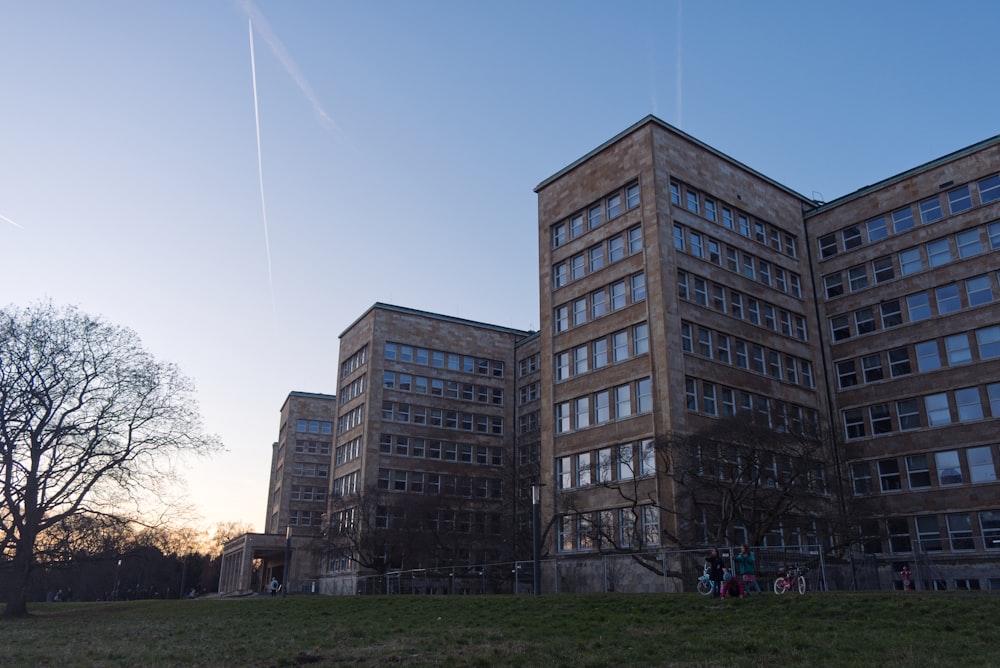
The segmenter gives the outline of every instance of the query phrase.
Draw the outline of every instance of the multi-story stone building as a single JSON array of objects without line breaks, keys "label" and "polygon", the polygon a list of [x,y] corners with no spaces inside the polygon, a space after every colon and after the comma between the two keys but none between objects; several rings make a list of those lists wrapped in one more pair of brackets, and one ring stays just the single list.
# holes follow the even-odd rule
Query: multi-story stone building
[{"label": "multi-story stone building", "polygon": [[[397,570],[475,569],[475,581],[483,583],[482,565],[510,559],[513,516],[516,414],[516,344],[529,336],[528,332],[378,303],[350,325],[341,337],[340,401],[332,476],[326,572],[322,581],[323,591],[355,593],[358,573]],[[427,576],[416,586],[433,591],[441,588]]]},{"label": "multi-story stone building", "polygon": [[1000,589],[1000,576],[995,565],[1000,549],[1000,487],[997,482],[997,429],[1000,413],[1000,142],[995,137],[862,189],[806,213],[805,218],[817,287],[817,304],[828,385],[850,475],[850,493],[857,503],[867,551],[890,557],[898,570],[906,563],[925,588],[979,588],[983,582]]},{"label": "multi-story stone building", "polygon": [[[532,580],[516,566],[531,555],[532,485],[541,484],[543,554],[556,565],[542,573],[544,590],[683,589],[691,584],[681,550],[748,541],[764,547],[843,556],[853,552],[895,571],[906,563],[922,587],[1000,587],[1000,575],[992,564],[1000,550],[1000,503],[996,427],[1000,409],[1000,137],[995,137],[825,204],[803,196],[654,117],[647,117],[539,184],[538,196],[540,332],[533,333],[377,303],[342,333],[338,398],[333,441],[326,519],[316,526],[316,491],[309,507],[294,505],[284,477],[272,473],[267,531],[274,534],[294,517],[319,559],[310,575],[325,593],[355,593],[363,573],[464,566],[501,563],[523,584]],[[690,480],[734,482],[748,477],[760,494],[792,490],[828,505],[775,505],[778,514],[734,514],[704,502]],[[764,447],[748,451],[739,419],[768,431]],[[705,441],[683,440],[721,426],[733,430]],[[624,553],[629,568],[610,567],[607,556]]]}]

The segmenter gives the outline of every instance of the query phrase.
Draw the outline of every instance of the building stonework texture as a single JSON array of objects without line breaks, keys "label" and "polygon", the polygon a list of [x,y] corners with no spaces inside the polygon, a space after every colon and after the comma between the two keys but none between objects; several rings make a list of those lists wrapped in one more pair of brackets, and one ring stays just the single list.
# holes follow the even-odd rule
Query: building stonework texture
[{"label": "building stonework texture", "polygon": [[[777,433],[815,437],[825,469],[816,490],[830,499],[843,490],[840,524],[791,514],[773,523],[759,543],[760,549],[791,550],[841,563],[880,563],[893,571],[910,564],[920,588],[1000,588],[1000,485],[997,481],[1000,371],[1000,135],[824,204],[805,197],[650,115],[537,185],[540,329],[528,332],[377,303],[341,334],[337,398],[305,406],[333,426],[324,514],[316,525],[317,495],[304,503],[299,480],[280,473],[280,444],[291,438],[284,409],[268,500],[268,534],[307,516],[315,559],[307,577],[324,593],[358,593],[367,573],[450,571],[450,591],[522,591],[521,566],[532,555],[532,485],[540,484],[543,591],[688,590],[698,558],[680,559],[681,550],[747,541],[747,525],[718,526],[693,512],[662,445],[679,435],[700,433],[728,417],[746,415]],[[412,591],[442,591],[437,581],[412,577]],[[470,566],[456,589],[455,565]]]}]

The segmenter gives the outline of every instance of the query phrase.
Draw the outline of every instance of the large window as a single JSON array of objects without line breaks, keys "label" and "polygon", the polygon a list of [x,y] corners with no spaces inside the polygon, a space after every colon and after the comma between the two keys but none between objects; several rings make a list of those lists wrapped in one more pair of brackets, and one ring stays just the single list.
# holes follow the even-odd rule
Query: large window
[{"label": "large window", "polygon": [[972,447],[967,450],[967,457],[970,475],[970,481],[973,483],[992,482],[997,480],[993,457],[993,446]]},{"label": "large window", "polygon": [[896,459],[886,459],[878,462],[880,486],[882,492],[897,491],[902,488],[901,479],[898,462]]},{"label": "large window", "polygon": [[935,463],[938,475],[938,481],[941,486],[955,485],[963,483],[963,477],[961,467],[959,460],[959,455],[957,450],[949,450],[935,453]]}]

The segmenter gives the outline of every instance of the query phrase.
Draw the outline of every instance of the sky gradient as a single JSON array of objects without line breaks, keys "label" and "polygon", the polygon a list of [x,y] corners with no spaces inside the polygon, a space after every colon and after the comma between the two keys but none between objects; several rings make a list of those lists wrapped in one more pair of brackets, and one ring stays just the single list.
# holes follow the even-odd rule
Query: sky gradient
[{"label": "sky gradient", "polygon": [[651,113],[795,191],[826,201],[1000,133],[1000,86],[996,50],[1000,2],[957,2],[869,2],[807,3],[788,1],[543,2],[170,0],[0,2],[0,304],[26,306],[48,298],[134,329],[155,357],[176,363],[194,380],[208,430],[221,436],[228,452],[189,467],[189,492],[205,523],[240,521],[263,527],[271,445],[277,436],[280,406],[289,391],[337,392],[339,334],[376,300],[521,329],[538,327],[536,184]]}]

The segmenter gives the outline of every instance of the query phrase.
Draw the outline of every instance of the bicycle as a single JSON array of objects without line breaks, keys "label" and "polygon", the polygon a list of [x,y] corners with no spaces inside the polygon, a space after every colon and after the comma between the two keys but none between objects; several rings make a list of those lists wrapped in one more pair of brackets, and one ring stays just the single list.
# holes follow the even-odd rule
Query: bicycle
[{"label": "bicycle", "polygon": [[806,591],[806,581],[804,575],[807,569],[796,566],[779,569],[778,576],[775,580],[773,590],[776,595],[781,595],[793,589],[797,589],[800,595],[804,595]]},{"label": "bicycle", "polygon": [[700,595],[711,595],[715,590],[715,586],[710,578],[708,565],[706,564],[703,575],[700,576],[697,583],[697,590]]}]

